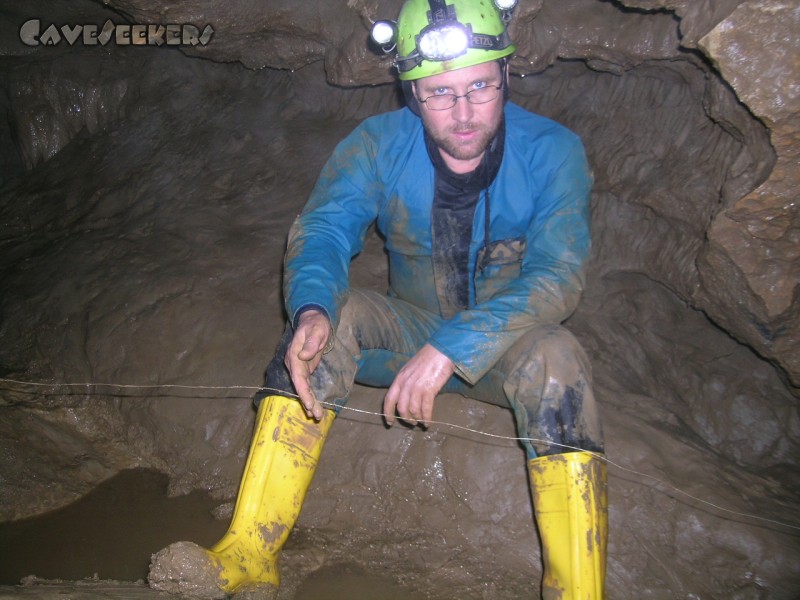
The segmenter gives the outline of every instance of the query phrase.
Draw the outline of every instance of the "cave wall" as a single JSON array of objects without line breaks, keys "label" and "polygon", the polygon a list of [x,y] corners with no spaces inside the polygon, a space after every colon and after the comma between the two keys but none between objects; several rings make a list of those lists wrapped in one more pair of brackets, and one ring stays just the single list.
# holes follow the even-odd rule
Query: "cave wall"
[{"label": "cave wall", "polygon": [[[753,152],[733,163],[711,209],[706,198],[684,198],[706,208],[694,225],[703,228],[701,244],[681,249],[683,261],[695,263],[666,284],[736,337],[779,366],[794,389],[800,386],[800,259],[800,211],[797,201],[798,62],[793,59],[800,36],[800,19],[796,2],[685,1],[601,2],[594,0],[543,1],[520,2],[511,29],[518,47],[511,71],[522,76],[546,71],[557,60],[581,60],[591,68],[621,75],[647,61],[678,61],[705,65],[705,111]],[[299,69],[314,62],[323,61],[328,82],[339,87],[391,82],[390,62],[371,51],[366,41],[368,22],[396,15],[401,2],[370,0],[310,3],[272,2],[267,10],[246,0],[225,3],[224,8],[213,2],[163,4],[158,0],[111,0],[105,4],[138,23],[195,23],[199,28],[213,22],[213,43],[184,48],[185,53],[219,61],[237,61],[249,68]],[[45,95],[36,92],[47,74],[32,70],[10,86],[10,111],[17,123],[39,130],[15,132],[24,164],[29,166],[52,154],[82,126],[93,132],[105,122],[88,122],[86,114],[109,122],[124,116],[124,78],[97,73],[93,93],[85,98],[54,97],[76,91],[49,87]],[[653,194],[636,202],[654,209],[659,218],[672,219],[676,211],[690,216],[665,188],[659,201]],[[66,108],[68,112],[55,128],[42,126],[41,114]],[[652,171],[661,171],[665,181],[673,166],[653,155]],[[752,115],[727,120],[737,102]],[[73,106],[83,106],[85,115],[69,114]],[[655,242],[645,253],[658,253]],[[729,85],[734,96],[721,91]],[[91,103],[103,105],[93,111]]]},{"label": "cave wall", "polygon": [[[388,63],[364,45],[368,20],[396,13],[399,1],[271,2],[268,10],[249,2],[205,3],[112,2],[46,2],[3,7],[0,82],[3,112],[0,265],[0,375],[21,380],[207,386],[257,385],[281,329],[280,258],[286,232],[332,146],[364,116],[398,106],[391,80]],[[512,64],[514,101],[573,127],[585,140],[595,174],[592,265],[585,300],[569,324],[591,352],[611,454],[629,468],[652,473],[717,504],[791,523],[796,510],[798,348],[797,86],[797,3],[612,1],[522,2],[513,25],[520,49]],[[358,557],[363,564],[401,563],[391,574],[407,582],[402,566],[433,567],[426,584],[443,575],[442,592],[457,590],[461,597],[503,598],[532,579],[539,560],[523,469],[507,469],[521,459],[517,446],[487,447],[467,464],[493,477],[477,478],[463,464],[476,441],[399,430],[367,436],[358,422],[345,420],[334,432],[301,521],[325,551],[304,548],[288,557],[302,574],[308,556]],[[174,493],[200,487],[227,501],[234,495],[253,418],[247,390],[52,387],[3,387],[0,406],[0,517],[17,518],[65,503],[122,468],[145,465],[171,474]],[[612,476],[610,587],[620,599],[690,595],[792,598],[800,586],[797,542],[784,528],[724,519],[706,506],[657,490],[617,471]],[[15,42],[20,22],[30,15],[60,23],[122,17],[136,21],[213,23],[216,37],[205,48],[25,47]],[[450,420],[513,436],[507,413],[449,398]],[[386,268],[375,247],[357,261],[354,280],[381,290]],[[426,508],[416,529],[438,535],[407,534],[407,517],[418,505]],[[380,394],[360,389],[353,406],[374,410]],[[486,553],[504,560],[486,573]],[[361,456],[341,469],[338,456]],[[427,475],[406,484],[414,469]]]}]

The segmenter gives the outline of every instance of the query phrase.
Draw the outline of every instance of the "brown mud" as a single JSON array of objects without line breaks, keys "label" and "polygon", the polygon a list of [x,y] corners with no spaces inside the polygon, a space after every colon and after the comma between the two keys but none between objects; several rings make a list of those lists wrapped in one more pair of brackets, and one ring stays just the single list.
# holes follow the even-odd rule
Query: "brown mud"
[{"label": "brown mud", "polygon": [[138,469],[122,472],[101,484],[75,503],[45,514],[13,522],[0,523],[0,585],[15,585],[28,575],[44,579],[78,580],[94,578],[127,581],[146,580],[151,555],[176,539],[191,539],[203,545],[213,544],[225,531],[226,523],[213,517],[212,512],[221,503],[200,490],[175,498],[168,495],[168,476],[154,471]]},{"label": "brown mud", "polygon": [[[364,52],[359,33],[375,2],[294,2],[297,13],[244,3],[207,4],[202,11],[176,2],[171,17],[214,19],[219,34],[204,51],[148,47],[23,47],[18,41],[18,25],[32,16],[58,23],[121,17],[113,5],[134,17],[159,19],[165,3],[155,0],[6,3],[0,15],[0,372],[0,490],[0,518],[12,532],[27,519],[66,507],[133,468],[164,473],[170,500],[201,490],[207,503],[173,510],[140,482],[119,496],[112,515],[95,505],[61,536],[54,522],[1,546],[24,548],[31,560],[14,573],[63,580],[2,586],[1,597],[164,598],[136,581],[158,549],[182,540],[209,545],[226,530],[256,417],[250,400],[283,329],[281,266],[287,233],[333,146],[363,118],[399,106],[395,88],[370,84],[390,80],[389,69]],[[800,470],[798,254],[797,90],[782,82],[797,81],[798,13],[793,3],[733,2],[610,2],[522,2],[518,22],[519,53],[512,65],[512,101],[561,122],[583,137],[593,170],[593,244],[585,295],[567,324],[589,354],[609,459],[609,597],[613,600],[677,598],[796,600],[800,595]],[[383,391],[357,386],[348,406],[333,426],[299,519],[281,559],[282,600],[342,581],[380,585],[433,600],[502,600],[537,597],[541,559],[524,458],[509,410],[447,394],[437,400],[431,428],[386,427],[380,415]],[[372,231],[351,272],[352,284],[384,292],[387,271],[378,236]],[[78,540],[100,533],[73,571],[47,571],[57,550],[79,560]],[[115,576],[103,561],[110,555],[125,557],[135,568]],[[147,530],[164,536],[138,545]]]}]

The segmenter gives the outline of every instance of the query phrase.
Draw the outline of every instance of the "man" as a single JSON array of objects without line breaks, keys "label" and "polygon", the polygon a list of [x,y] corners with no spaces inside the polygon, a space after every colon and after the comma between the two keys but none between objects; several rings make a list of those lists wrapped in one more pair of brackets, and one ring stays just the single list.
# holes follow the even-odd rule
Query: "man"
[{"label": "man", "polygon": [[[295,522],[336,411],[326,410],[322,403],[340,408],[347,400],[354,381],[388,388],[382,409],[389,425],[398,417],[412,426],[431,423],[437,394],[448,391],[512,408],[528,456],[531,490],[543,546],[544,598],[603,598],[606,546],[606,480],[600,419],[591,388],[589,362],[575,338],[559,325],[575,308],[584,284],[583,265],[589,251],[589,173],[580,139],[563,127],[509,103],[507,57],[515,51],[506,30],[509,13],[475,0],[407,0],[399,15],[396,64],[409,107],[368,119],[339,145],[322,172],[306,207],[291,229],[285,263],[285,303],[290,322],[275,358],[270,364],[249,457],[230,531],[206,556],[219,590],[230,592],[264,584],[278,585],[277,560],[281,548]],[[372,223],[385,239],[390,275],[388,295],[348,288],[350,259],[359,252]],[[461,34],[467,47],[453,50],[446,45]]]}]

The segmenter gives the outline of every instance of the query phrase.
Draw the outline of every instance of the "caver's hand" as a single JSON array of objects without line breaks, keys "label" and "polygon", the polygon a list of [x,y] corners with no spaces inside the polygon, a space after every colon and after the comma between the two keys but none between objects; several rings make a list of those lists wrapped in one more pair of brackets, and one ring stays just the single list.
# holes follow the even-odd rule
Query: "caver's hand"
[{"label": "caver's hand", "polygon": [[425,427],[431,422],[435,397],[455,371],[454,363],[445,355],[427,343],[401,368],[386,394],[384,402],[384,416],[389,425],[394,424],[395,414],[412,425],[420,423]]},{"label": "caver's hand", "polygon": [[294,334],[286,353],[284,360],[301,402],[308,416],[320,421],[323,415],[323,408],[316,398],[310,384],[310,377],[319,364],[326,346],[332,334],[331,324],[324,313],[313,309],[302,313],[299,318]]}]

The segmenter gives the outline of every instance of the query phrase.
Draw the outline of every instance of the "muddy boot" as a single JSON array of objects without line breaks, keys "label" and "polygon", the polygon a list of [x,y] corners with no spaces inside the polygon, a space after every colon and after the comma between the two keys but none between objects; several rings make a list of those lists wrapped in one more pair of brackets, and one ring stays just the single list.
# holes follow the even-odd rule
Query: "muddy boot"
[{"label": "muddy boot", "polygon": [[605,462],[590,452],[571,452],[532,459],[528,463],[534,507],[542,544],[544,568],[542,596],[544,600],[602,600],[605,596],[606,549],[607,535],[607,478]]},{"label": "muddy boot", "polygon": [[174,544],[154,555],[150,566],[149,583],[154,589],[206,598],[223,598],[230,593],[243,594],[259,589],[265,593],[279,585],[278,559],[279,553],[298,517],[326,438],[335,417],[331,411],[326,411],[319,423],[307,417],[298,400],[279,396],[271,396],[262,400],[257,417],[255,430],[230,527],[221,540],[208,550],[188,542]]}]

